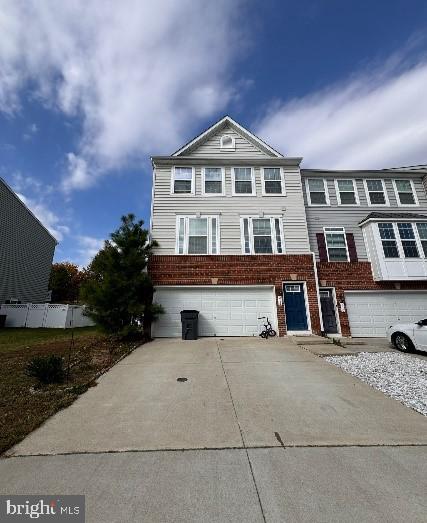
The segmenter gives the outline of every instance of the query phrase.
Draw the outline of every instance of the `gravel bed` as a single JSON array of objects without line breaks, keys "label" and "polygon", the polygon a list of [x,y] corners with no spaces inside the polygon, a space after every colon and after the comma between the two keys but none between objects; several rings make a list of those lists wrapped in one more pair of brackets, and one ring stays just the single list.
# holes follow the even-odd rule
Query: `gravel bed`
[{"label": "gravel bed", "polygon": [[427,359],[425,360],[404,354],[387,352],[373,353],[362,352],[354,356],[330,356],[323,358],[328,362],[333,364],[379,390],[422,414],[427,416]]}]

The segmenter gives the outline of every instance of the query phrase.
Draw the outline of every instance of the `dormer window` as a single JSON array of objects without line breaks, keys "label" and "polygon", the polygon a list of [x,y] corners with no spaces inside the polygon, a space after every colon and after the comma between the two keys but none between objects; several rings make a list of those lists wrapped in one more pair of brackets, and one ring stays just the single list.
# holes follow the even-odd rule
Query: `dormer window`
[{"label": "dormer window", "polygon": [[221,149],[226,150],[235,150],[235,139],[233,136],[229,135],[226,134],[221,137],[220,141],[220,145]]}]

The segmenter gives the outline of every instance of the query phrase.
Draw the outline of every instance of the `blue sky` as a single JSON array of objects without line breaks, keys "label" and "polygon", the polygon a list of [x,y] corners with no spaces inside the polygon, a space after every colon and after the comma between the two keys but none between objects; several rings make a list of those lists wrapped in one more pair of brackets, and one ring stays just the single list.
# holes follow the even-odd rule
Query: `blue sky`
[{"label": "blue sky", "polygon": [[304,156],[304,166],[331,168],[374,168],[427,163],[427,3],[423,0],[357,0],[242,1],[218,0],[211,2],[177,0],[101,2],[89,0],[57,1],[0,0],[0,173],[59,240],[55,258],[86,265],[124,213],[132,212],[149,223],[151,184],[150,155],[169,154],[227,113],[288,156]]}]

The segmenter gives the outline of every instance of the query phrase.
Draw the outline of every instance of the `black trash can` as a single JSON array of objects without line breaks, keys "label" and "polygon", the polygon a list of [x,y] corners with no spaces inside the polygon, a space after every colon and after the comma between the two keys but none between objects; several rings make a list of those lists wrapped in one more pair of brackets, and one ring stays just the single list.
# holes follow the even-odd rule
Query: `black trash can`
[{"label": "black trash can", "polygon": [[6,319],[7,315],[0,315],[0,328],[4,328],[5,327]]},{"label": "black trash can", "polygon": [[199,311],[195,310],[184,310],[179,314],[181,314],[182,334],[182,340],[198,340],[198,319]]}]

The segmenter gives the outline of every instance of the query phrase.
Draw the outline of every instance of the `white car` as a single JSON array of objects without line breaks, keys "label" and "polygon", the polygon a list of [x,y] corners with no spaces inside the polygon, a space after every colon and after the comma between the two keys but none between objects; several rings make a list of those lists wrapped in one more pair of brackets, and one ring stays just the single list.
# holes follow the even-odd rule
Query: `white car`
[{"label": "white car", "polygon": [[423,319],[415,323],[397,324],[390,326],[387,332],[387,336],[390,342],[399,350],[406,352],[410,352],[415,349],[421,351],[427,351],[427,319]]}]

